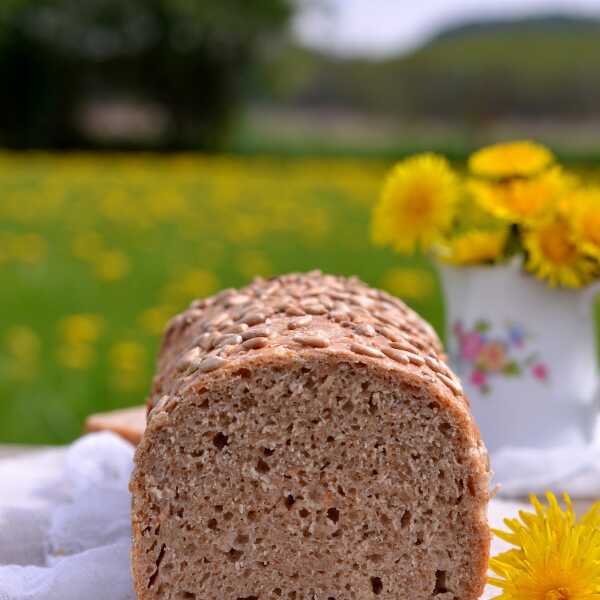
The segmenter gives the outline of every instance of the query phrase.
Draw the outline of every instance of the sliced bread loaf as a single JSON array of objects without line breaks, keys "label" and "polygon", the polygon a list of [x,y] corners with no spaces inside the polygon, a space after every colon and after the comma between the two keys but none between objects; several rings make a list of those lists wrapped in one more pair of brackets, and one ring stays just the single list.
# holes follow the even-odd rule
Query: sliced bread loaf
[{"label": "sliced bread loaf", "polygon": [[230,290],[197,302],[170,323],[159,357],[157,375],[149,402],[147,429],[137,449],[131,487],[133,498],[133,573],[138,599],[217,600],[318,599],[475,600],[483,590],[489,543],[486,509],[488,498],[487,457],[458,382],[445,363],[439,340],[429,325],[398,300],[359,281],[312,272],[256,281],[240,291]]},{"label": "sliced bread loaf", "polygon": [[102,413],[93,414],[87,417],[84,426],[84,431],[88,433],[106,431],[110,431],[119,435],[133,444],[137,445],[141,439],[146,426],[146,417],[147,409],[143,405],[134,407]]}]

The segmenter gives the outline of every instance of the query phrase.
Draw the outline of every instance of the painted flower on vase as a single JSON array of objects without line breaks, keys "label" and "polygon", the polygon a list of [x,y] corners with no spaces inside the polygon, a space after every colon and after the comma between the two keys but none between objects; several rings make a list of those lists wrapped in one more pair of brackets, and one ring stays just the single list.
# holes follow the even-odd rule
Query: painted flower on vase
[{"label": "painted flower on vase", "polygon": [[548,370],[547,366],[543,363],[535,363],[531,368],[532,375],[537,379],[541,381],[546,381],[548,377]]},{"label": "painted flower on vase", "polygon": [[478,332],[475,331],[471,332],[466,332],[461,339],[460,349],[461,357],[469,361],[475,361],[480,354],[483,344],[483,340],[481,334]]},{"label": "painted flower on vase", "polygon": [[473,384],[479,387],[487,385],[487,376],[486,372],[481,370],[476,369],[472,372],[470,380]]},{"label": "painted flower on vase", "polygon": [[510,344],[519,347],[523,347],[525,338],[525,331],[522,325],[518,324],[512,324],[509,330],[509,336]]},{"label": "painted flower on vase", "polygon": [[529,373],[536,381],[545,382],[549,381],[549,371],[547,366],[534,351],[521,356],[526,347],[527,341],[530,337],[521,323],[508,323],[503,331],[499,334],[493,334],[490,322],[484,319],[477,321],[471,328],[467,327],[459,320],[453,324],[452,330],[457,342],[456,348],[457,362],[463,372],[467,370],[470,383],[477,388],[481,394],[489,394],[492,390],[491,384],[494,377],[521,377]]},{"label": "painted flower on vase", "polygon": [[502,341],[490,341],[482,347],[477,358],[477,362],[485,371],[492,372],[501,371],[507,363],[507,355],[505,345]]}]

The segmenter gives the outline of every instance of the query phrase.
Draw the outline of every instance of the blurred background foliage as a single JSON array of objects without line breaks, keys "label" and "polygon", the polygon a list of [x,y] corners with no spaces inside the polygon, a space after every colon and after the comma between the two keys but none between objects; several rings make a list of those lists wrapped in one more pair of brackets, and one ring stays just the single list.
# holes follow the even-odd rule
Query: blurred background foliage
[{"label": "blurred background foliage", "polygon": [[116,136],[111,145],[144,145],[169,149],[194,147],[213,149],[223,144],[233,115],[238,108],[248,70],[255,64],[263,36],[281,30],[291,16],[291,0],[221,0],[215,1],[177,0],[12,0],[0,10],[0,78],[8,92],[0,96],[0,140],[4,145],[17,148],[78,148],[102,145],[102,139],[93,139],[94,126],[101,132],[101,123],[94,123],[94,108],[138,109],[139,133],[144,133],[144,116],[156,130],[154,136],[151,127],[146,140]]},{"label": "blurred background foliage", "polygon": [[589,18],[555,15],[469,23],[444,29],[416,49],[396,56],[370,57],[334,55],[302,46],[292,32],[293,19],[307,0],[87,0],[4,0],[0,9],[0,77],[7,92],[0,96],[0,144],[10,148],[213,150],[298,153],[329,152],[351,154],[362,152],[397,154],[432,145],[464,157],[475,145],[519,132],[581,155],[596,150],[600,119],[600,21]]},{"label": "blurred background foliage", "polygon": [[369,244],[369,214],[389,162],[420,149],[444,151],[459,162],[478,144],[509,137],[534,137],[551,145],[574,170],[598,180],[600,117],[600,22],[590,19],[556,16],[470,24],[441,31],[413,51],[379,58],[335,55],[303,46],[293,32],[294,18],[308,0],[1,0],[0,9],[0,179],[0,442],[66,443],[78,435],[87,413],[143,403],[152,377],[155,353],[165,321],[195,298],[248,282],[253,276],[316,268],[360,277],[401,297],[443,331],[443,304],[434,267],[423,257],[404,258]]}]

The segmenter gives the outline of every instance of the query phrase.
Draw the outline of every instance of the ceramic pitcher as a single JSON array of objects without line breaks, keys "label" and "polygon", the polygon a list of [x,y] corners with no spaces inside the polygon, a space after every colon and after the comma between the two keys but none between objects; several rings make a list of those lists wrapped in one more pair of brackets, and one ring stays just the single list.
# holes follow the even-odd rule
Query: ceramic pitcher
[{"label": "ceramic pitcher", "polygon": [[593,305],[598,286],[577,290],[552,288],[524,271],[516,261],[499,266],[455,267],[441,266],[441,272],[446,301],[447,343],[451,364],[461,378],[485,442],[492,453],[503,448],[551,448],[561,446],[585,445],[590,441],[596,425],[599,384]]}]

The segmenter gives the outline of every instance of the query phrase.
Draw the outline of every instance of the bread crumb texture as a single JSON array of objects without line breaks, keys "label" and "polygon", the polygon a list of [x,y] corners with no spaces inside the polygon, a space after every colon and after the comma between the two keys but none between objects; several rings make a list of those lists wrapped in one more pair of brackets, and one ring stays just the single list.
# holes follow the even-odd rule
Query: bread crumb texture
[{"label": "bread crumb texture", "polygon": [[166,332],[148,408],[148,426],[136,453],[136,467],[131,481],[133,532],[132,568],[138,599],[213,600],[319,599],[475,600],[483,590],[489,547],[486,507],[488,499],[487,457],[459,383],[446,364],[440,343],[430,326],[398,300],[357,280],[312,273],[257,280],[242,290],[229,290],[192,304],[189,310],[173,319]]}]

